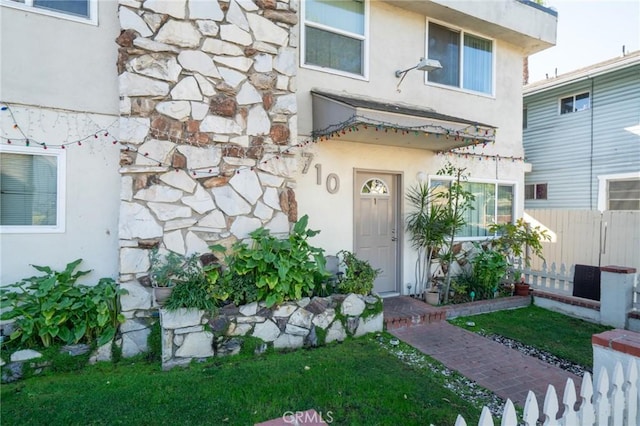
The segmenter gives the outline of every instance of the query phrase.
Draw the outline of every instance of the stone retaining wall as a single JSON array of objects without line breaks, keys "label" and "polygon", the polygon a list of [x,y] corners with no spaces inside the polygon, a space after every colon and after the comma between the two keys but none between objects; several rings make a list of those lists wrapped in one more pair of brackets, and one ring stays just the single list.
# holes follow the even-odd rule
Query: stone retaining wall
[{"label": "stone retaining wall", "polygon": [[276,307],[266,308],[263,302],[250,304],[239,307],[231,305],[223,308],[213,317],[209,312],[193,309],[182,309],[175,311],[160,310],[160,320],[162,332],[162,367],[166,370],[178,365],[185,365],[196,359],[237,354],[249,338],[256,338],[263,342],[255,351],[261,352],[270,347],[277,349],[296,349],[304,346],[313,347],[336,341],[342,341],[349,336],[357,337],[372,332],[382,331],[383,325],[382,300],[376,296],[365,296],[350,294],[325,297],[306,298],[295,302],[286,302]]}]

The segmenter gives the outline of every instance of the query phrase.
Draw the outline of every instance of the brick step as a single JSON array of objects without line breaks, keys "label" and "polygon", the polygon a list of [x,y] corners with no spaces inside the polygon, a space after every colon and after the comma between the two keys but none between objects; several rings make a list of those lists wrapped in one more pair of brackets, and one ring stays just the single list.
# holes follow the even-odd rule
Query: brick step
[{"label": "brick step", "polygon": [[392,330],[407,327],[412,327],[446,320],[446,310],[438,310],[418,315],[405,316],[385,317],[384,320],[385,330]]}]

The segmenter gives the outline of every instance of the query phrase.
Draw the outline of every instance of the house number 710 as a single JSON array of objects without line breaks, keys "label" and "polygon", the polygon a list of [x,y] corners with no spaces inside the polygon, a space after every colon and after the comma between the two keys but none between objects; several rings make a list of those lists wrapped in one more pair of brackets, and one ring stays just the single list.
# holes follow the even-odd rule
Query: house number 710
[{"label": "house number 710", "polygon": [[[340,180],[338,175],[334,173],[327,174],[326,183],[326,188],[329,193],[334,194],[338,192],[340,188]],[[322,165],[318,163],[315,165],[316,171],[317,185],[322,185]]]}]

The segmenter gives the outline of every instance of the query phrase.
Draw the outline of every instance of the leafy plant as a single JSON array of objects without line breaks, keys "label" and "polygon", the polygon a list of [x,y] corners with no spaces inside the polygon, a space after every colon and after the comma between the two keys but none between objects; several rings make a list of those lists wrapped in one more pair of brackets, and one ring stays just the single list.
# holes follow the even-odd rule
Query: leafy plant
[{"label": "leafy plant", "polygon": [[119,325],[125,321],[124,316],[119,313],[118,296],[128,293],[123,289],[118,289],[116,283],[111,278],[101,278],[95,286],[75,285],[77,280],[91,271],[75,271],[82,259],[67,264],[63,271],[57,272],[46,266],[32,266],[45,275],[27,278],[0,290],[0,308],[11,308],[1,315],[0,319],[7,320],[15,319],[16,329],[10,336],[10,341],[17,341],[28,346],[41,346],[48,347],[57,343],[71,344],[82,342],[92,343],[96,339],[98,345],[103,345],[113,338]]},{"label": "leafy plant", "polygon": [[544,260],[542,242],[551,238],[546,231],[537,226],[533,228],[521,217],[516,223],[492,224],[488,227],[490,232],[499,235],[492,242],[494,248],[510,259],[512,265],[515,264],[515,259],[518,258],[524,259],[525,265],[530,267],[531,257],[531,253]]},{"label": "leafy plant", "polygon": [[508,264],[504,256],[500,252],[490,249],[486,249],[476,244],[476,247],[481,250],[473,259],[473,275],[476,286],[472,289],[475,291],[476,298],[480,300],[492,298],[507,270]]},{"label": "leafy plant", "polygon": [[295,224],[291,233],[286,239],[280,239],[271,235],[267,229],[260,228],[250,233],[253,243],[251,247],[244,243],[238,242],[233,246],[231,254],[226,257],[225,261],[228,267],[222,280],[216,291],[219,298],[225,300],[231,297],[229,281],[234,278],[227,278],[226,274],[246,277],[247,282],[254,282],[257,289],[257,300],[266,302],[267,308],[287,300],[298,300],[313,293],[314,286],[317,281],[329,276],[325,269],[325,261],[322,249],[311,246],[307,240],[320,232],[307,229],[308,218],[306,214]]},{"label": "leafy plant", "polygon": [[183,283],[202,273],[201,267],[195,255],[186,256],[170,251],[163,255],[157,248],[151,251],[150,261],[151,281],[154,286],[159,287],[173,287],[179,283]]},{"label": "leafy plant", "polygon": [[173,291],[163,306],[168,310],[176,310],[182,308],[193,308],[202,310],[213,311],[216,307],[215,286],[219,276],[219,265],[213,263],[204,268],[202,266],[199,258],[195,255],[185,257],[174,253],[169,253],[165,258],[167,262],[160,265],[160,269],[165,273],[170,269],[162,267],[168,265],[174,266],[180,264],[180,270],[171,271],[169,278],[171,280]]},{"label": "leafy plant", "polygon": [[343,250],[337,253],[346,268],[345,275],[338,283],[338,288],[341,293],[354,293],[366,295],[372,292],[374,281],[381,271],[378,269],[374,269],[367,260],[358,259],[353,253]]},{"label": "leafy plant", "polygon": [[222,275],[214,289],[214,294],[217,299],[230,302],[238,306],[254,302],[258,300],[258,288],[255,283],[253,276],[250,274],[244,275],[240,275],[234,272],[230,271]]}]

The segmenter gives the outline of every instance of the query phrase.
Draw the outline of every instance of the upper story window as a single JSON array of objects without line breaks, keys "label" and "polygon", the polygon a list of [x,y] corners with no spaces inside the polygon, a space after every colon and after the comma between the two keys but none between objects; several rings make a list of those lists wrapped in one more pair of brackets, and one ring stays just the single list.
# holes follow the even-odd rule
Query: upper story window
[{"label": "upper story window", "polygon": [[538,184],[529,184],[525,185],[525,200],[529,200],[540,199],[547,200],[547,185],[549,184],[543,183]]},{"label": "upper story window", "polygon": [[622,180],[612,180],[608,181],[608,210],[640,210],[640,179],[624,179]]},{"label": "upper story window", "polygon": [[427,47],[427,57],[439,61],[443,68],[426,73],[429,82],[450,86],[487,94],[493,94],[494,42],[491,40],[456,29],[451,28],[432,22],[428,22]]},{"label": "upper story window", "polygon": [[302,65],[346,75],[366,77],[366,17],[366,1],[346,0],[307,0],[302,2],[303,29],[302,34],[304,47],[301,51],[302,57]]},{"label": "upper story window", "polygon": [[528,108],[525,106],[523,109],[523,115],[522,119],[523,129],[527,129],[528,125]]},{"label": "upper story window", "polygon": [[586,110],[590,109],[590,96],[589,92],[585,92],[560,99],[560,114],[564,114]]},{"label": "upper story window", "polygon": [[0,231],[6,233],[64,232],[64,187],[65,165],[65,151],[61,150],[6,146],[1,146],[0,151]]},{"label": "upper story window", "polygon": [[80,22],[97,24],[97,0],[0,0],[0,4],[10,7],[47,15],[68,19]]}]

